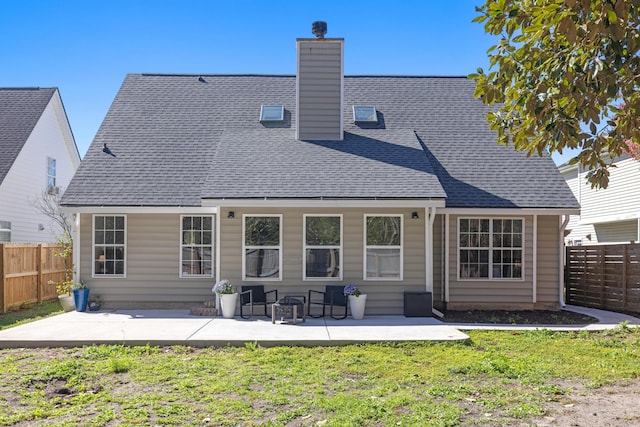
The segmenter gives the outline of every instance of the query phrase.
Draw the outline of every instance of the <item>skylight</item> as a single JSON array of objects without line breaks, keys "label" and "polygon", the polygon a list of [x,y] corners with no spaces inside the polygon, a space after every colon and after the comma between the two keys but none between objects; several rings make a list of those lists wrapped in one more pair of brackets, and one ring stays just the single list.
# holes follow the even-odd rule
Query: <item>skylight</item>
[{"label": "skylight", "polygon": [[374,106],[370,106],[354,105],[353,108],[354,121],[357,123],[378,123],[376,109]]},{"label": "skylight", "polygon": [[284,121],[284,105],[261,105],[260,122],[269,122]]}]

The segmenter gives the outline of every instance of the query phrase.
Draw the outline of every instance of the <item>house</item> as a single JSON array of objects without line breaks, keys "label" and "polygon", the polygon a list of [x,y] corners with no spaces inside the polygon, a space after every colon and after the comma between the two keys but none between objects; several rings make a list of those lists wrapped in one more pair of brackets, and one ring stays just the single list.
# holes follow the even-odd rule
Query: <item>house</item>
[{"label": "house", "polygon": [[58,89],[54,88],[0,88],[0,242],[53,242],[63,233],[51,219],[34,208],[33,203],[44,194],[59,197],[80,164],[80,158]]},{"label": "house", "polygon": [[580,215],[571,215],[567,228],[568,233],[565,237],[565,244],[571,245],[615,244],[620,243],[640,242],[640,193],[636,190],[640,184],[640,163],[629,156],[625,155],[614,160],[615,167],[610,168],[610,178],[608,187],[604,189],[593,189],[586,178],[587,172],[578,165],[563,164],[558,168],[581,206]]},{"label": "house", "polygon": [[172,306],[210,299],[212,284],[219,279],[229,279],[234,285],[259,283],[284,295],[305,295],[309,289],[323,290],[325,285],[355,283],[368,295],[367,314],[403,314],[405,291],[429,305],[419,292],[432,294],[434,307],[453,309],[478,308],[558,308],[561,304],[563,220],[579,212],[578,204],[549,156],[532,158],[497,143],[485,120],[489,108],[474,98],[474,82],[464,77],[384,76],[344,76],[343,38],[297,38],[297,75],[198,75],[128,74],[83,161],[62,199],[64,206],[77,215],[76,266],[80,276],[111,306]]}]

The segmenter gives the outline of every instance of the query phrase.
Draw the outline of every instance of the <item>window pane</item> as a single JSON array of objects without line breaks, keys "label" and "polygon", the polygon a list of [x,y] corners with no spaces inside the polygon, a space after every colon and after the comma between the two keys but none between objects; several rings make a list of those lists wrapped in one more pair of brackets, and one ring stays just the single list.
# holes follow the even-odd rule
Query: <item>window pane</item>
[{"label": "window pane", "polygon": [[367,217],[367,235],[366,244],[372,246],[399,246],[401,241],[401,234],[400,217]]},{"label": "window pane", "polygon": [[323,246],[340,246],[340,217],[306,217],[306,245]]},{"label": "window pane", "polygon": [[203,230],[210,231],[212,230],[212,217],[204,217],[203,220],[203,224],[202,226]]},{"label": "window pane", "polygon": [[516,233],[522,233],[522,220],[513,220],[513,232]]},{"label": "window pane", "polygon": [[95,218],[95,229],[98,230],[103,230],[104,228],[104,226],[105,220],[103,216],[98,216],[96,217]]},{"label": "window pane", "polygon": [[115,221],[114,217],[110,216],[106,217],[105,218],[105,229],[109,230],[113,230],[115,227]]},{"label": "window pane", "polygon": [[124,231],[116,231],[115,234],[115,243],[120,244],[124,244]]},{"label": "window pane", "polygon": [[245,273],[247,277],[260,278],[279,277],[279,255],[280,251],[277,249],[246,249],[245,253],[246,265],[246,271]]},{"label": "window pane", "polygon": [[461,219],[460,222],[460,231],[463,232],[468,232],[469,230],[469,220],[467,219]]},{"label": "window pane", "polygon": [[245,228],[245,244],[248,246],[278,246],[280,243],[280,217],[246,217]]},{"label": "window pane", "polygon": [[367,266],[366,268],[367,278],[381,278],[385,277],[390,278],[400,278],[400,249],[367,249],[366,260],[367,258]]},{"label": "window pane", "polygon": [[307,249],[306,254],[306,277],[339,277],[340,267],[340,253],[339,249]]}]

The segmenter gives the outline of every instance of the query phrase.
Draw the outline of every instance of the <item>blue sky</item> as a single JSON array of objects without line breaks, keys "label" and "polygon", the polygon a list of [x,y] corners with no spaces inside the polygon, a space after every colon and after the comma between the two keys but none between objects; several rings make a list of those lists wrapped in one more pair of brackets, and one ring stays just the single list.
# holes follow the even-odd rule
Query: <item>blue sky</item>
[{"label": "blue sky", "polygon": [[[466,75],[480,67],[488,68],[487,50],[494,40],[485,34],[481,25],[470,22],[476,16],[475,7],[481,1],[467,0],[417,0],[395,1],[326,0],[268,1],[231,0],[221,1],[188,0],[163,2],[142,0],[49,0],[0,0],[0,86],[9,87],[37,86],[59,88],[80,154],[84,155],[126,74],[143,72],[204,74],[227,73],[295,74],[295,38],[311,36],[311,22],[322,19],[328,23],[327,37],[345,37],[345,74]],[[557,163],[569,159],[554,157]]]}]

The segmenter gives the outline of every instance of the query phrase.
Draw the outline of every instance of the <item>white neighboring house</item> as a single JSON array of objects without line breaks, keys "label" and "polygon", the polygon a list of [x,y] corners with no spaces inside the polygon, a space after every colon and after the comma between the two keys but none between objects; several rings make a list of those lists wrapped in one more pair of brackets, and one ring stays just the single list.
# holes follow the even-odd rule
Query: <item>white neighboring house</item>
[{"label": "white neighboring house", "polygon": [[0,88],[0,242],[54,242],[61,234],[61,230],[53,224],[50,218],[38,212],[33,203],[45,190],[52,194],[62,194],[80,164],[80,158],[59,92],[57,88]]},{"label": "white neighboring house", "polygon": [[640,184],[640,163],[629,156],[623,156],[614,162],[616,167],[609,169],[611,173],[608,188],[604,189],[592,189],[586,178],[588,172],[577,165],[562,164],[559,169],[581,206],[581,215],[571,215],[567,228],[570,232],[565,238],[565,244],[573,245],[614,244],[636,242],[640,242]]}]

